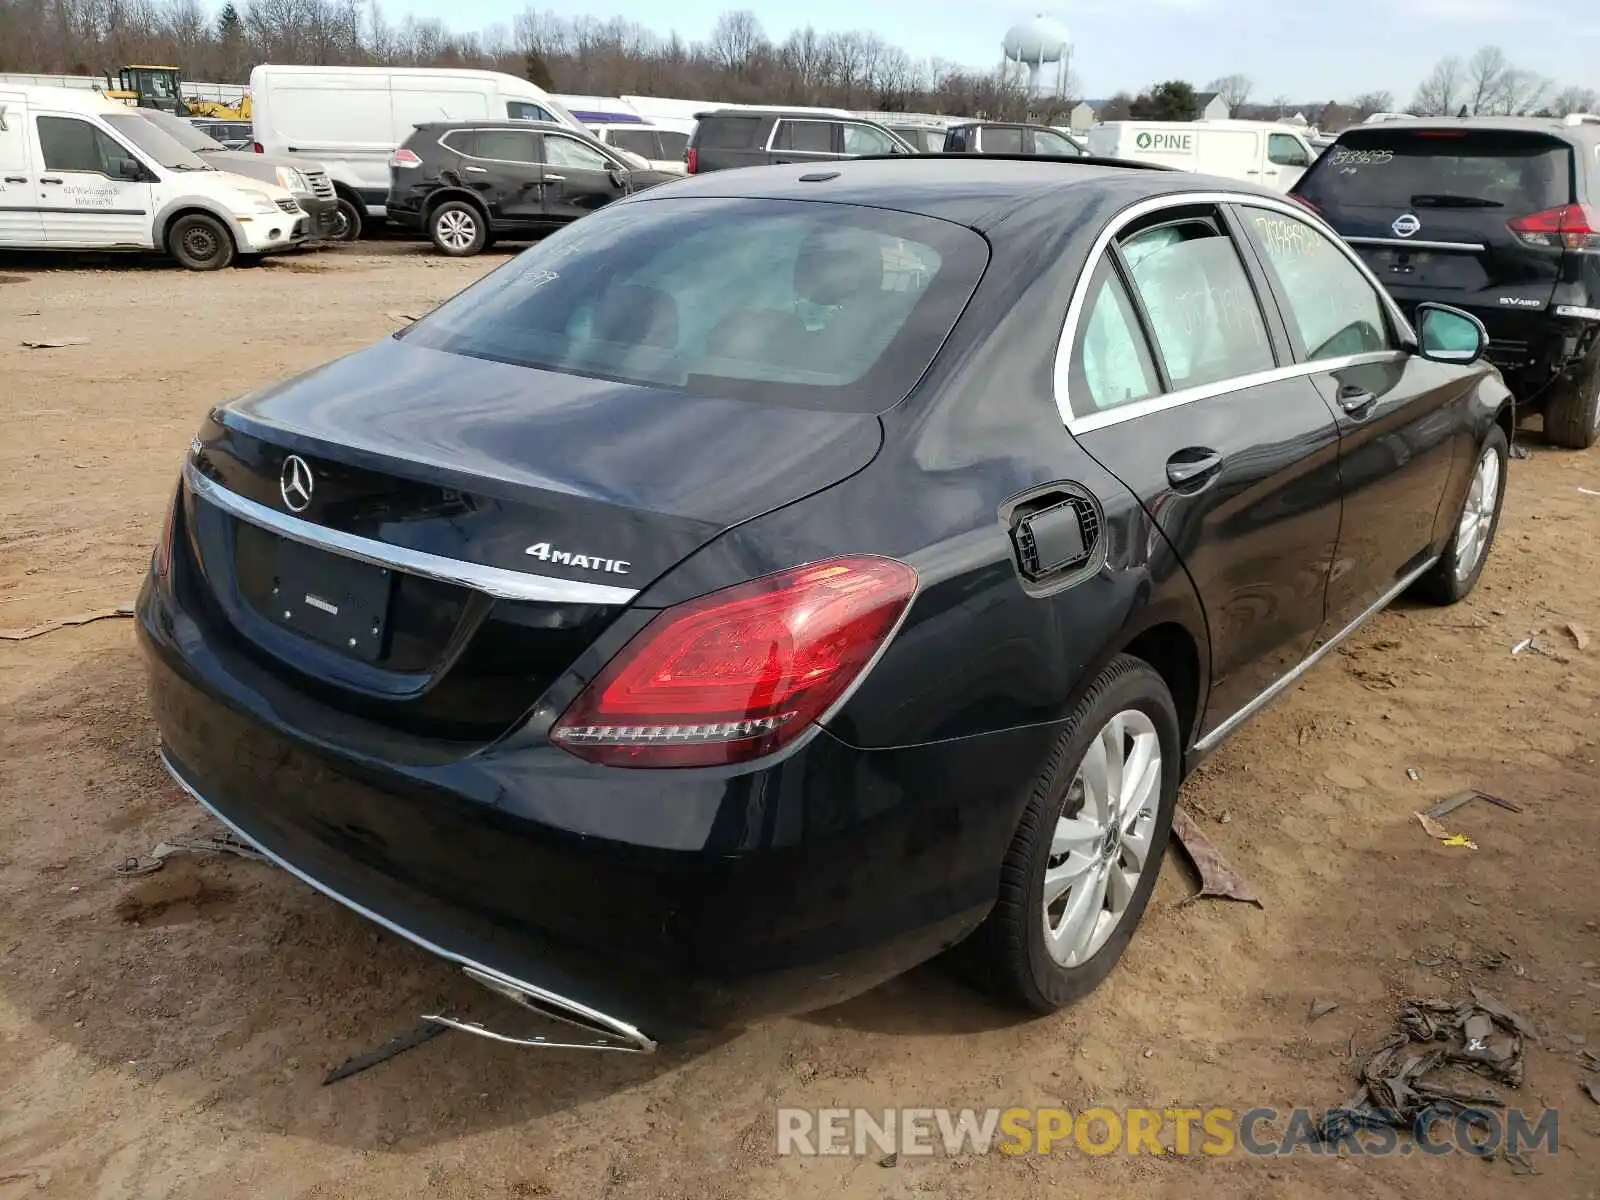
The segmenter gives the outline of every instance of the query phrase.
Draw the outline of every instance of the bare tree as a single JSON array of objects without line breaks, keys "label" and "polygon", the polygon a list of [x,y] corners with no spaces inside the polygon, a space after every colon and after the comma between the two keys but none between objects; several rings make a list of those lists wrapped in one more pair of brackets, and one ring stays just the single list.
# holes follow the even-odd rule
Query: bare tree
[{"label": "bare tree", "polygon": [[1545,106],[1553,116],[1565,116],[1572,113],[1594,112],[1600,105],[1600,96],[1592,89],[1577,87],[1565,87],[1551,95]]},{"label": "bare tree", "polygon": [[1246,104],[1253,89],[1253,81],[1245,74],[1231,74],[1214,79],[1207,84],[1204,90],[1215,93],[1223,99],[1231,111],[1236,111]]},{"label": "bare tree", "polygon": [[728,73],[739,76],[749,69],[758,52],[766,48],[767,40],[762,25],[754,13],[747,9],[722,13],[714,24],[708,46],[713,59]]},{"label": "bare tree", "polygon": [[1419,86],[1412,103],[1412,111],[1423,116],[1454,115],[1463,101],[1464,94],[1463,65],[1459,57],[1449,56],[1439,61]]},{"label": "bare tree", "polygon": [[1470,115],[1481,115],[1501,112],[1506,108],[1508,101],[1508,78],[1512,69],[1503,50],[1499,46],[1485,45],[1475,52],[1466,65],[1463,102]]}]

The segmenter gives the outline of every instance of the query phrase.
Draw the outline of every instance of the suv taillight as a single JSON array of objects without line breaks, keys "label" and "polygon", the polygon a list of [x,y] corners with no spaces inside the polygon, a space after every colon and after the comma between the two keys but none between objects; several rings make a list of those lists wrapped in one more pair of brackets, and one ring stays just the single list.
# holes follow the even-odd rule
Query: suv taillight
[{"label": "suv taillight", "polygon": [[402,148],[395,151],[389,159],[389,167],[399,169],[407,169],[419,167],[422,161],[418,155],[408,149]]},{"label": "suv taillight", "polygon": [[1583,251],[1600,250],[1600,219],[1589,206],[1582,204],[1569,204],[1508,221],[1508,227],[1525,244],[1532,246]]},{"label": "suv taillight", "polygon": [[264,149],[261,143],[257,142],[253,142],[253,152],[257,154],[264,154]]},{"label": "suv taillight", "polygon": [[698,152],[696,147],[691,146],[686,151],[685,158],[687,173],[692,175],[697,173],[698,165]]},{"label": "suv taillight", "polygon": [[872,662],[900,622],[916,591],[917,577],[912,567],[887,557],[861,556],[822,560],[711,593],[658,613],[587,686],[551,729],[551,740],[574,755],[596,763],[629,767],[686,767],[746,762],[782,749],[829,710]]}]

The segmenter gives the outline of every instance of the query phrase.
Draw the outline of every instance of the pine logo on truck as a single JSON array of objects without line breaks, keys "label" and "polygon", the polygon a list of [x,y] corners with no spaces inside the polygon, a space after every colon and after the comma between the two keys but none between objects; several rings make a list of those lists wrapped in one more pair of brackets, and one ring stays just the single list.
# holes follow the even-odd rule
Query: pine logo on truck
[{"label": "pine logo on truck", "polygon": [[1137,134],[1135,143],[1138,150],[1145,151],[1184,153],[1191,153],[1193,149],[1193,135],[1189,133],[1169,133],[1144,131]]}]

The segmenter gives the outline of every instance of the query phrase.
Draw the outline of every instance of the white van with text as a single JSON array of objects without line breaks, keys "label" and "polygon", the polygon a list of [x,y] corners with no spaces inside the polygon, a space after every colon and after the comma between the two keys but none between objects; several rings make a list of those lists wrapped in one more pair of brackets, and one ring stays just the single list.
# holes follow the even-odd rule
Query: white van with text
[{"label": "white van with text", "polygon": [[1302,129],[1293,125],[1241,120],[1209,120],[1189,122],[1127,121],[1100,122],[1089,129],[1088,145],[1091,155],[1152,163],[1193,172],[1256,183],[1285,193],[1318,156]]},{"label": "white van with text", "polygon": [[310,235],[310,219],[289,191],[267,182],[216,170],[134,109],[92,91],[46,86],[0,88],[0,249],[165,251],[190,270],[216,270],[235,261],[293,249]]}]

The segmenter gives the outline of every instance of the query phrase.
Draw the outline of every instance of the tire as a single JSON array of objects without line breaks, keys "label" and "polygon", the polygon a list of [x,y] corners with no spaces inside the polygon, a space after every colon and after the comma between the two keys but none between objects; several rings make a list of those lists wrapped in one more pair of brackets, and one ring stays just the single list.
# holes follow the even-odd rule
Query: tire
[{"label": "tire", "polygon": [[212,271],[226,268],[235,260],[236,248],[230,231],[220,219],[203,213],[191,213],[180,216],[167,230],[166,241],[168,252],[184,268],[193,271]]},{"label": "tire", "polygon": [[469,202],[448,199],[429,214],[427,226],[431,241],[439,252],[452,257],[466,257],[476,255],[484,249],[488,235],[487,221],[482,211]]},{"label": "tire", "polygon": [[[1453,605],[1470,594],[1480,578],[1491,551],[1503,505],[1509,452],[1506,435],[1498,424],[1490,429],[1479,451],[1454,532],[1438,562],[1411,590],[1417,598],[1436,605]],[[1493,494],[1485,497],[1486,490],[1492,486]]]},{"label": "tire", "polygon": [[1544,408],[1544,428],[1546,441],[1558,447],[1577,450],[1591,448],[1600,437],[1600,357],[1575,381],[1563,380],[1552,386],[1553,393]]},{"label": "tire", "polygon": [[333,229],[329,233],[328,240],[337,243],[348,243],[358,241],[363,234],[365,214],[361,206],[343,195],[337,197],[337,207]]},{"label": "tire", "polygon": [[[1052,1012],[1087,995],[1109,974],[1130,942],[1153,891],[1171,831],[1181,760],[1179,724],[1172,698],[1163,678],[1145,661],[1122,654],[1096,680],[1068,722],[1031,789],[1028,804],[1001,869],[999,894],[994,908],[963,949],[970,972],[998,998],[1041,1013]],[[1123,811],[1115,841],[1093,831],[1094,788],[1085,786],[1097,773],[1092,763],[1112,738],[1125,747],[1133,737],[1136,756],[1160,771],[1132,796],[1136,812]],[[1066,913],[1080,898],[1093,919],[1075,927],[1088,935],[1071,947],[1046,935],[1047,921],[1067,929]],[[1047,905],[1045,884],[1078,875],[1081,879]],[[1063,855],[1054,852],[1057,838],[1083,846]],[[1104,880],[1096,903],[1096,876]],[[1120,914],[1112,913],[1120,894]],[[1143,837],[1126,837],[1129,828]]]}]

